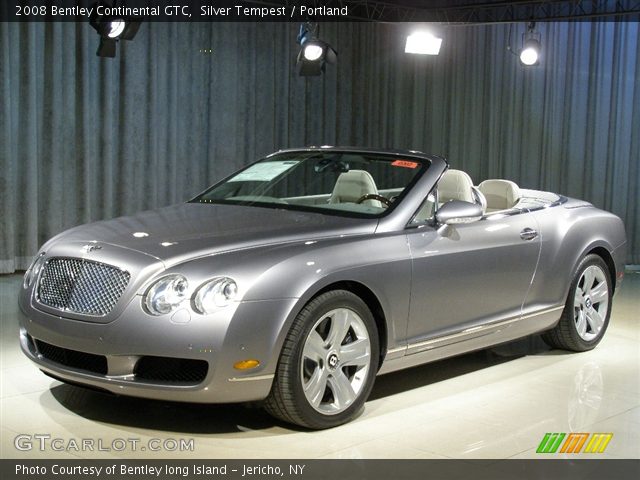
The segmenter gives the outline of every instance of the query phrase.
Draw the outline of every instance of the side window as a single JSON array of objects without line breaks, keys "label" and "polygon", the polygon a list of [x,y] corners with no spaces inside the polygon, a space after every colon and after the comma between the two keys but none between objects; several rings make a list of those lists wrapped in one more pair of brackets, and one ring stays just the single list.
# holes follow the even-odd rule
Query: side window
[{"label": "side window", "polygon": [[416,213],[410,224],[415,225],[426,223],[434,218],[437,203],[436,201],[436,197],[434,193],[430,193],[425,200]]}]

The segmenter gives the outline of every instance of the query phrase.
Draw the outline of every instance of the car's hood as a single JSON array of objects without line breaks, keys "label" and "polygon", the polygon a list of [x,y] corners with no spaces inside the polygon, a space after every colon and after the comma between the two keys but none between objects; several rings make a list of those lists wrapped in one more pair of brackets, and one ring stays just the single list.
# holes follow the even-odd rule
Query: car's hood
[{"label": "car's hood", "polygon": [[377,224],[377,220],[352,218],[289,210],[250,206],[222,205],[187,203],[150,211],[142,212],[132,216],[122,217],[79,226],[65,232],[52,239],[51,244],[62,242],[101,242],[143,252],[171,264],[191,257],[270,244],[347,235],[373,233]]}]

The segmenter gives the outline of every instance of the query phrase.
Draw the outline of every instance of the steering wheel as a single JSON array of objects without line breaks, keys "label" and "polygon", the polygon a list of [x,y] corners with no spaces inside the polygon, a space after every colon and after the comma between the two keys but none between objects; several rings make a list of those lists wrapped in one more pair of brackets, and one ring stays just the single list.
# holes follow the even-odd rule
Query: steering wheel
[{"label": "steering wheel", "polygon": [[375,194],[366,194],[362,196],[354,203],[358,204],[362,204],[361,203],[367,200],[377,200],[383,203],[386,207],[390,206],[392,202],[387,198],[381,195]]}]

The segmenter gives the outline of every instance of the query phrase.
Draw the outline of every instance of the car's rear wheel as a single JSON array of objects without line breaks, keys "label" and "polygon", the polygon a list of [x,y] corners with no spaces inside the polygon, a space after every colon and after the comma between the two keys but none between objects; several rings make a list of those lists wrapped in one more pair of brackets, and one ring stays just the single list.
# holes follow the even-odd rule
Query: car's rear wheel
[{"label": "car's rear wheel", "polygon": [[557,326],[543,335],[543,339],[551,346],[573,351],[584,351],[592,349],[600,342],[607,328],[611,313],[611,305],[612,287],[609,269],[601,257],[591,253],[583,259],[579,266],[572,282],[562,316]]},{"label": "car's rear wheel", "polygon": [[309,428],[318,429],[330,428],[348,422],[360,413],[373,385],[379,360],[379,344],[377,328],[371,311],[359,297],[348,291],[334,290],[323,294],[310,301],[296,317],[284,343],[271,392],[264,405],[269,413],[288,422]]}]

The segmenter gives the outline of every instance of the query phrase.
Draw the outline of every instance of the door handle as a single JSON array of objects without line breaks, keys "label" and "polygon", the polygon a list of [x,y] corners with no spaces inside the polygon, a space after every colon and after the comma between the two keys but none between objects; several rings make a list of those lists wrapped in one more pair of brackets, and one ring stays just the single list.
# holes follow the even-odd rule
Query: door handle
[{"label": "door handle", "polygon": [[536,230],[529,228],[524,228],[520,233],[520,238],[523,240],[527,241],[535,239],[538,235],[538,233]]}]

